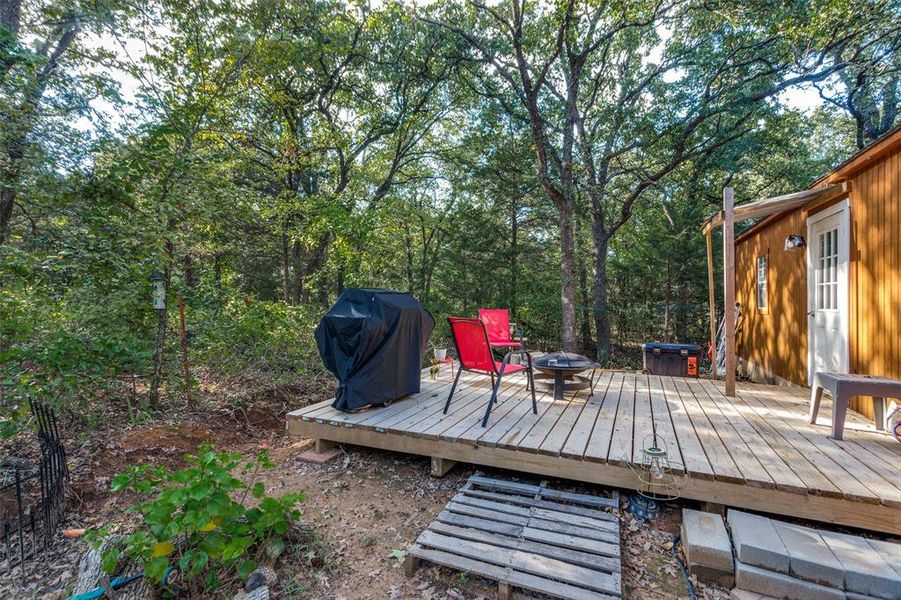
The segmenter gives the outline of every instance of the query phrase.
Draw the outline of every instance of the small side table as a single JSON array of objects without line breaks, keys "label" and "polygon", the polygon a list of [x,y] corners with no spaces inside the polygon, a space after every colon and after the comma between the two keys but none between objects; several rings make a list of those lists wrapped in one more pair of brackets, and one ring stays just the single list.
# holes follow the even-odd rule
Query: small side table
[{"label": "small side table", "polygon": [[863,375],[826,372],[816,372],[811,390],[810,413],[809,423],[815,423],[823,391],[828,390],[833,398],[832,438],[839,440],[843,439],[843,429],[851,396],[870,396],[873,401],[876,430],[884,431],[885,414],[885,398],[901,398],[901,381],[888,378]]}]

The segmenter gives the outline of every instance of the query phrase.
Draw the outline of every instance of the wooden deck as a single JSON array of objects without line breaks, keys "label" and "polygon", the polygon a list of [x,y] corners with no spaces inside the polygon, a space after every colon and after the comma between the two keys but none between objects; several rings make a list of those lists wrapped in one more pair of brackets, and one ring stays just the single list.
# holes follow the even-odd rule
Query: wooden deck
[{"label": "wooden deck", "polygon": [[901,535],[901,445],[859,415],[849,412],[843,441],[830,440],[831,401],[826,397],[817,424],[807,424],[808,390],[740,383],[736,399],[724,397],[721,382],[604,371],[593,398],[582,392],[555,403],[550,393],[539,394],[539,414],[532,414],[523,375],[506,378],[487,428],[479,426],[490,392],[488,377],[464,373],[448,414],[441,414],[452,381],[446,367],[434,382],[424,373],[421,392],[390,405],[349,414],[330,408],[331,400],[288,413],[288,433],[329,441],[359,445],[433,457],[433,473],[442,474],[454,460],[634,490],[637,481],[628,464],[639,462],[643,440],[653,435],[667,444],[671,459],[683,465],[686,472],[682,496],[727,505],[886,532]]}]

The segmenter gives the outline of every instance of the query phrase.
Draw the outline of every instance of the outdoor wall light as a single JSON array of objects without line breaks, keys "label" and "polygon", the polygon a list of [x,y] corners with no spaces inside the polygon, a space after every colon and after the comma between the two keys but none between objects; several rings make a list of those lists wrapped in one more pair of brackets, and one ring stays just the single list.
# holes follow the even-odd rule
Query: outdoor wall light
[{"label": "outdoor wall light", "polygon": [[153,308],[156,310],[165,310],[165,298],[166,294],[165,285],[165,278],[163,273],[154,270],[149,279],[153,285]]},{"label": "outdoor wall light", "polygon": [[784,247],[785,251],[790,251],[798,249],[805,247],[806,243],[804,236],[800,235],[788,235],[785,239]]}]

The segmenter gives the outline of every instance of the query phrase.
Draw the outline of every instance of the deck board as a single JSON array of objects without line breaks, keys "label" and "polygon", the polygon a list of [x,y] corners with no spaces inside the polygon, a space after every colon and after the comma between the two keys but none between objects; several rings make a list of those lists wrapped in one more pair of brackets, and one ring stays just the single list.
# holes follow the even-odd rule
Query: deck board
[{"label": "deck board", "polygon": [[730,505],[901,534],[901,483],[895,470],[901,461],[901,445],[860,415],[849,413],[844,441],[831,440],[829,418],[832,403],[827,397],[816,424],[807,423],[807,392],[803,390],[739,383],[736,398],[725,397],[722,382],[644,375],[615,371],[602,373],[593,397],[585,390],[556,402],[546,390],[537,393],[538,415],[531,413],[531,397],[521,373],[505,377],[487,427],[480,426],[491,391],[489,377],[464,371],[447,416],[442,412],[452,381],[448,368],[432,381],[425,372],[421,392],[390,405],[346,414],[323,402],[288,413],[289,432],[311,437],[628,488],[638,485],[630,468],[641,459],[640,449],[647,438],[666,446],[672,461],[687,472],[683,496]]},{"label": "deck board", "polygon": [[701,380],[689,381],[689,386],[699,403],[703,408],[707,416],[724,446],[741,472],[743,478],[750,485],[762,487],[775,487],[774,481],[756,453],[748,444],[746,439],[740,435],[735,426],[723,413],[719,406],[710,396]]},{"label": "deck board", "polygon": [[[671,418],[679,449],[682,457],[681,464],[685,471],[695,477],[713,478],[714,472],[703,446],[696,432],[673,379],[668,377],[658,377],[664,392],[666,407]],[[668,445],[666,450],[670,451]]]},{"label": "deck board", "polygon": [[610,383],[603,397],[601,406],[596,417],[596,421],[583,456],[585,460],[604,462],[607,458],[610,448],[612,435],[625,376],[621,373],[614,373]]},{"label": "deck board", "polygon": [[677,378],[675,382],[677,391],[682,399],[683,403],[713,470],[715,478],[725,481],[741,482],[745,481],[741,471],[735,463],[729,451],[713,425],[698,398],[694,393],[688,381]]},{"label": "deck board", "polygon": [[[632,463],[640,463],[642,458],[642,448],[646,439],[650,445],[657,445],[655,432],[648,379],[648,375],[641,375],[636,378],[635,385],[633,435],[634,440],[631,459]],[[680,458],[674,454],[673,459]]]}]

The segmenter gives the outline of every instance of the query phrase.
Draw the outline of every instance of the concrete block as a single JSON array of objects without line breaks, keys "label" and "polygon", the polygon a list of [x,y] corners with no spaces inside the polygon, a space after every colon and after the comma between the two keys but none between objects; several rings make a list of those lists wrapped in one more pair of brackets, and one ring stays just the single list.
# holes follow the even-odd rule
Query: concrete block
[{"label": "concrete block", "polygon": [[890,600],[901,600],[901,576],[877,550],[863,537],[825,531],[821,531],[821,536],[845,569],[845,589],[849,592]]},{"label": "concrete block", "polygon": [[736,586],[742,589],[756,592],[765,595],[790,600],[845,600],[845,593],[839,590],[792,577],[788,575],[745,564],[740,561],[736,561]]},{"label": "concrete block", "polygon": [[310,462],[316,464],[323,464],[332,460],[339,456],[341,452],[340,448],[335,447],[325,451],[326,452],[316,452],[313,450],[309,450],[304,452],[299,455],[299,459],[306,462]]},{"label": "concrete block", "polygon": [[767,518],[740,511],[729,509],[727,518],[731,532],[737,559],[748,565],[755,566],[787,574],[791,571],[789,555],[771,520]]},{"label": "concrete block", "polygon": [[901,543],[895,543],[887,541],[868,539],[867,543],[876,550],[897,573],[901,574]]},{"label": "concrete block", "polygon": [[759,593],[741,589],[739,588],[732,588],[730,595],[730,600],[777,600],[770,596],[765,596]]},{"label": "concrete block", "polygon": [[788,552],[790,561],[790,574],[799,578],[839,589],[844,589],[844,568],[817,531],[813,529],[773,520],[773,524],[785,547]]},{"label": "concrete block", "polygon": [[734,568],[731,541],[721,517],[716,514],[687,509],[683,509],[682,520],[682,540],[683,546],[689,566],[696,565],[710,567],[728,573],[734,573]]}]

